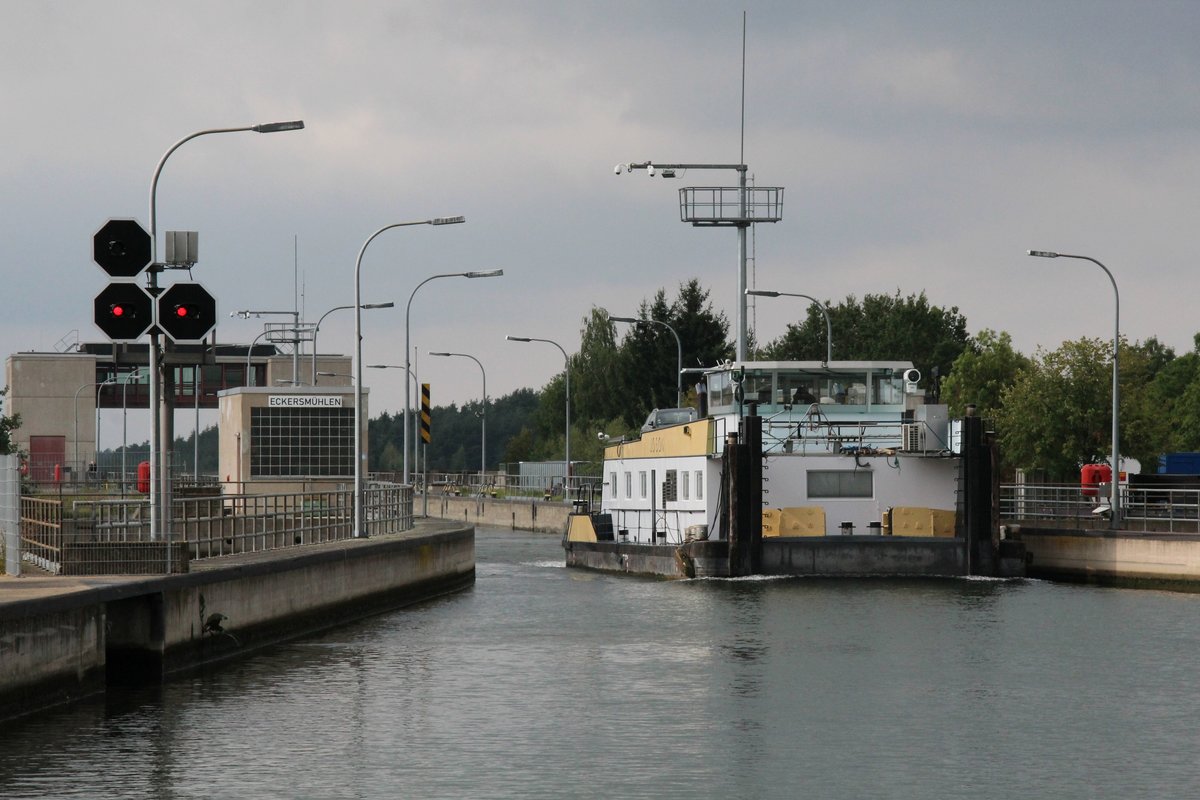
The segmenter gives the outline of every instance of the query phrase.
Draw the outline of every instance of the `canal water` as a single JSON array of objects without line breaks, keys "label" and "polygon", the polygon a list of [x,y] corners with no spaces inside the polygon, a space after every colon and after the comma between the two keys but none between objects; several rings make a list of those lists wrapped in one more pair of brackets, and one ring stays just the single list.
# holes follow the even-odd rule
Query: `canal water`
[{"label": "canal water", "polygon": [[477,584],[466,592],[263,652],[152,692],[119,694],[0,727],[0,798],[801,798],[1200,798],[1200,595],[991,580],[907,581],[793,579],[666,582],[565,570],[557,537],[481,528],[477,537]]}]

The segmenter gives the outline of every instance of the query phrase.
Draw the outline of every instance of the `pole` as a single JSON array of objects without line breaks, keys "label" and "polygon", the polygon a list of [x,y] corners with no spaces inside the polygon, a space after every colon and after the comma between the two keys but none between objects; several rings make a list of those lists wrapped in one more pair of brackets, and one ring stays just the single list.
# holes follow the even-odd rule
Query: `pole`
[{"label": "pole", "polygon": [[[150,398],[152,424],[150,459],[150,539],[157,539],[160,532],[165,539],[169,534],[169,522],[162,513],[161,505],[170,508],[170,491],[169,474],[165,475],[160,462],[163,433],[160,426],[173,431],[173,420],[161,412],[162,394],[160,390],[161,369],[157,328],[153,328],[149,340]],[[226,128],[216,128],[197,131],[178,140],[164,153],[157,164],[152,177],[149,195],[149,234],[151,241],[151,264],[147,272],[148,291],[157,300],[158,293],[157,274],[161,268],[157,262],[157,225],[156,202],[157,185],[165,162],[183,144],[197,137],[212,134],[252,131],[266,133],[303,129],[304,122],[297,120]]]},{"label": "pole", "polygon": [[1119,529],[1121,513],[1120,501],[1119,404],[1120,391],[1119,386],[1119,350],[1120,340],[1119,313],[1120,305],[1118,288],[1112,273],[1105,265],[1096,259],[1085,255],[1074,255],[1048,251],[1028,250],[1027,254],[1034,257],[1055,258],[1062,257],[1089,261],[1098,266],[1105,272],[1112,286],[1114,294],[1114,326],[1112,364],[1111,450],[1112,470],[1110,485],[1110,524],[1113,529]]}]

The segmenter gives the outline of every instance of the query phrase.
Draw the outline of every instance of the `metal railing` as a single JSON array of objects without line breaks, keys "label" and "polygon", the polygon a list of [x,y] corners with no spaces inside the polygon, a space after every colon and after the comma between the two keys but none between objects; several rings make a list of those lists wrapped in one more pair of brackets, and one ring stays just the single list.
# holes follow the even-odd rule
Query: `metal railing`
[{"label": "metal railing", "polygon": [[[313,491],[296,493],[264,494],[216,494],[200,497],[176,497],[172,503],[169,544],[151,538],[148,501],[141,498],[81,499],[75,500],[40,497],[21,497],[21,545],[24,561],[54,574],[157,574],[187,571],[190,561],[337,541],[353,538],[353,490]],[[396,484],[372,483],[366,487],[364,505],[367,536],[379,536],[413,528],[412,488]]]},{"label": "metal railing", "polygon": [[[1109,525],[1108,484],[1101,484],[1085,495],[1078,484],[1005,484],[1000,487],[999,510],[1001,524],[1056,527],[1070,529],[1106,529]],[[1124,531],[1189,534],[1200,533],[1200,489],[1159,486],[1133,486],[1121,485],[1119,501],[1122,510],[1119,528]]]}]

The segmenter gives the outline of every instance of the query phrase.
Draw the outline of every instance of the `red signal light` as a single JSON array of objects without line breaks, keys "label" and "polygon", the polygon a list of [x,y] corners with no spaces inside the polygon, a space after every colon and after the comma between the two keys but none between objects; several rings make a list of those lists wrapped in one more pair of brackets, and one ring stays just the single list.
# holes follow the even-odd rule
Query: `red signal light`
[{"label": "red signal light", "polygon": [[188,306],[184,305],[177,305],[175,308],[175,315],[180,318],[187,318],[192,313]]},{"label": "red signal light", "polygon": [[109,308],[113,317],[121,318],[125,316],[127,311],[126,306],[119,304],[114,304]]}]

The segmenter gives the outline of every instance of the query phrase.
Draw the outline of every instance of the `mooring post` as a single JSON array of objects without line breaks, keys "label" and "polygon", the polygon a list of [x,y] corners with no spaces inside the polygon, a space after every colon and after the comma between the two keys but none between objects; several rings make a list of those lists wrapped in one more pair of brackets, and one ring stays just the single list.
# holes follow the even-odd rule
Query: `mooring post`
[{"label": "mooring post", "polygon": [[963,420],[963,456],[965,528],[967,552],[967,573],[974,575],[994,575],[996,570],[994,533],[992,529],[992,458],[991,447],[984,434],[983,420],[975,416],[966,416]]}]

